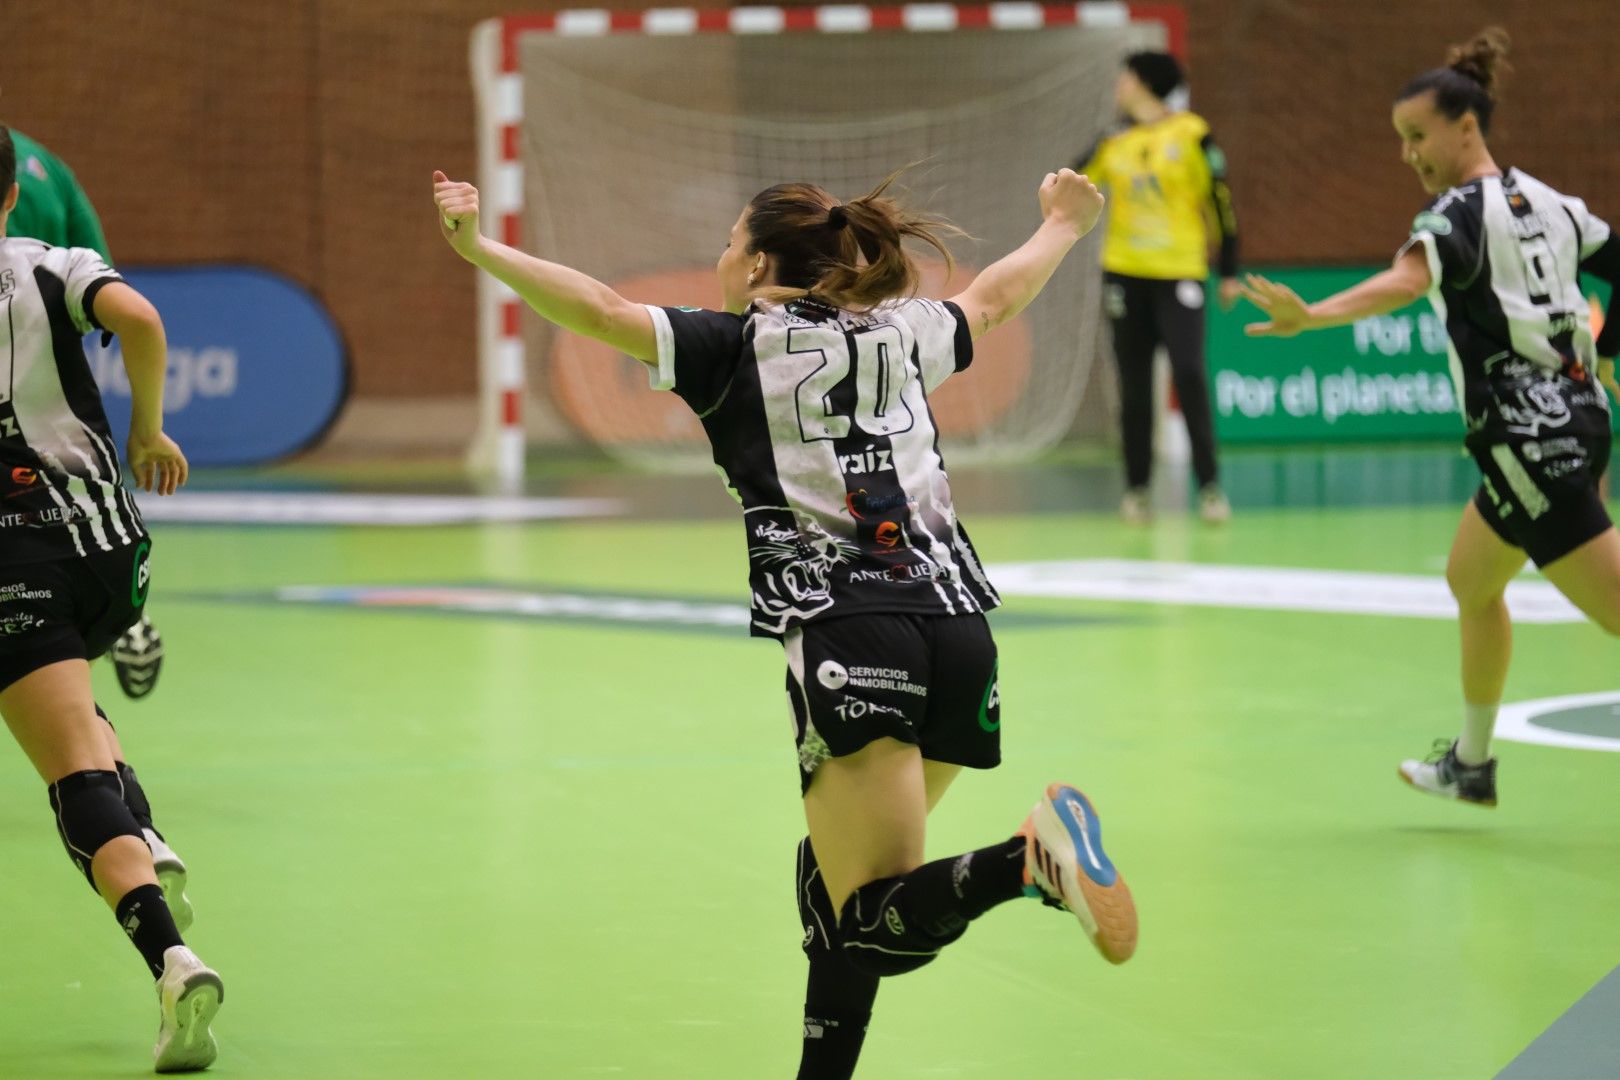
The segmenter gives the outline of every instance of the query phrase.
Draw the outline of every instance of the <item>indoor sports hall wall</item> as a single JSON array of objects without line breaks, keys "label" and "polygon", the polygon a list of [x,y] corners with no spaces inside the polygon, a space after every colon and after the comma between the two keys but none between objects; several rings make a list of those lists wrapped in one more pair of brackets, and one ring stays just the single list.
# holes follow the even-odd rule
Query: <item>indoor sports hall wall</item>
[{"label": "indoor sports hall wall", "polygon": [[[268,4],[221,4],[209,0],[16,0],[6,6],[7,53],[0,63],[0,118],[43,141],[72,165],[102,214],[114,255],[125,263],[249,262],[286,273],[324,298],[351,346],[357,399],[470,398],[475,384],[473,274],[444,249],[425,206],[431,168],[470,177],[475,149],[466,37],[474,21],[515,7],[485,0],[277,0]],[[1390,98],[1408,76],[1440,61],[1444,45],[1496,20],[1513,32],[1518,74],[1509,84],[1493,141],[1500,157],[1569,190],[1590,192],[1597,212],[1620,219],[1620,156],[1613,102],[1620,99],[1620,71],[1612,62],[1614,0],[1413,0],[1398,5],[1336,0],[1187,0],[1194,106],[1209,118],[1232,164],[1246,258],[1257,263],[1379,262],[1389,257],[1422,197],[1387,125]],[[1052,163],[1067,162],[1077,147],[1053,146]]]}]

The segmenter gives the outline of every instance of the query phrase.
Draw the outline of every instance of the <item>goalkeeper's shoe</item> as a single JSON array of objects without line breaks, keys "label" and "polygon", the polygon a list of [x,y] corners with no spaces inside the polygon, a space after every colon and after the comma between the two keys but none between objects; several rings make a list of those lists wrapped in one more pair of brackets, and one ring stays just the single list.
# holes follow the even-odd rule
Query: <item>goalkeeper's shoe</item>
[{"label": "goalkeeper's shoe", "polygon": [[1060,907],[1074,914],[1099,952],[1111,963],[1121,964],[1135,952],[1138,934],[1137,914],[1130,891],[1102,847],[1100,822],[1089,799],[1077,789],[1063,783],[1051,783],[1018,832],[1026,838],[1025,892],[1054,907]]},{"label": "goalkeeper's shoe", "polygon": [[1397,768],[1400,778],[1416,789],[1440,796],[1487,807],[1495,807],[1497,803],[1495,776],[1497,760],[1492,758],[1479,765],[1470,766],[1459,761],[1456,755],[1456,743],[1443,738],[1436,741],[1428,757],[1422,761],[1406,760]]},{"label": "goalkeeper's shoe", "polygon": [[110,653],[119,685],[125,694],[132,699],[143,698],[153,690],[161,669],[163,650],[161,636],[144,613],[116,642]]}]

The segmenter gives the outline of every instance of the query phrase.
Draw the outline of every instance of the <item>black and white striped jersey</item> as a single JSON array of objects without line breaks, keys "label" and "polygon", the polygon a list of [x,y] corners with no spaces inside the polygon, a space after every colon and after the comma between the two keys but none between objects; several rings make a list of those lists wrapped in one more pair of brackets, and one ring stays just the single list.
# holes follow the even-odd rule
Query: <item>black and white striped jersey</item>
[{"label": "black and white striped jersey", "polygon": [[1583,200],[1564,195],[1522,172],[1510,168],[1504,175],[1483,177],[1443,193],[1418,215],[1402,253],[1421,247],[1431,275],[1430,302],[1448,329],[1452,374],[1469,432],[1490,437],[1533,437],[1567,422],[1570,407],[1607,407],[1607,398],[1592,376],[1598,351],[1592,332],[1589,306],[1578,281],[1582,269],[1594,269],[1609,278],[1620,251],[1606,223],[1588,211]]},{"label": "black and white striped jersey", "polygon": [[83,351],[83,335],[99,327],[92,312],[93,297],[104,285],[121,280],[94,250],[56,247],[32,239],[0,237],[0,357],[6,365],[0,376],[0,565],[80,557],[135,544],[147,536],[140,516],[122,481],[118,457],[96,384]]},{"label": "black and white striped jersey", "polygon": [[955,513],[927,394],[972,361],[972,339],[963,314],[953,304],[917,299],[888,302],[869,312],[851,312],[808,299],[782,305],[754,304],[742,315],[690,309],[650,307],[658,342],[657,369],[649,374],[654,389],[671,389],[691,406],[705,426],[722,479],[743,507],[752,588],[752,633],[780,638],[790,627],[816,619],[859,613],[970,614],[990,609],[1000,603]]}]

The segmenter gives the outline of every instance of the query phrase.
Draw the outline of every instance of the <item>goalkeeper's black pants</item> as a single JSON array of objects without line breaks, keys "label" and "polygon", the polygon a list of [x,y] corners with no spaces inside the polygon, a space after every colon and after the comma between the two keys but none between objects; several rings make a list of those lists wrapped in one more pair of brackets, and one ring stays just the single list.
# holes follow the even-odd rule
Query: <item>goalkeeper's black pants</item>
[{"label": "goalkeeper's black pants", "polygon": [[1151,479],[1154,417],[1154,356],[1161,343],[1168,353],[1173,384],[1189,433],[1194,473],[1200,487],[1217,481],[1217,454],[1205,356],[1205,285],[1200,280],[1150,279],[1105,272],[1104,277],[1104,308],[1110,320],[1121,395],[1121,423],[1127,487],[1144,489]]}]

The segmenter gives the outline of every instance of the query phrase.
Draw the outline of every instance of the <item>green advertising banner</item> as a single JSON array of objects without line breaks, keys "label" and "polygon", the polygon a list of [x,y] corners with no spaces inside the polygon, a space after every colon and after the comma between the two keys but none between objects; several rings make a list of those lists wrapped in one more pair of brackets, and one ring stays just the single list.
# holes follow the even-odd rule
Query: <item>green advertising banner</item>
[{"label": "green advertising banner", "polygon": [[[1264,317],[1253,305],[1241,301],[1230,313],[1209,305],[1208,353],[1212,402],[1219,437],[1223,443],[1457,440],[1464,434],[1448,365],[1445,328],[1424,300],[1392,314],[1361,320],[1351,325],[1284,338],[1250,338],[1242,327]],[[1263,270],[1258,272],[1295,290],[1307,301],[1316,301],[1367,278],[1382,267]],[[1606,302],[1607,288],[1588,289]],[[1210,282],[1209,295],[1214,297],[1216,282]]]}]

